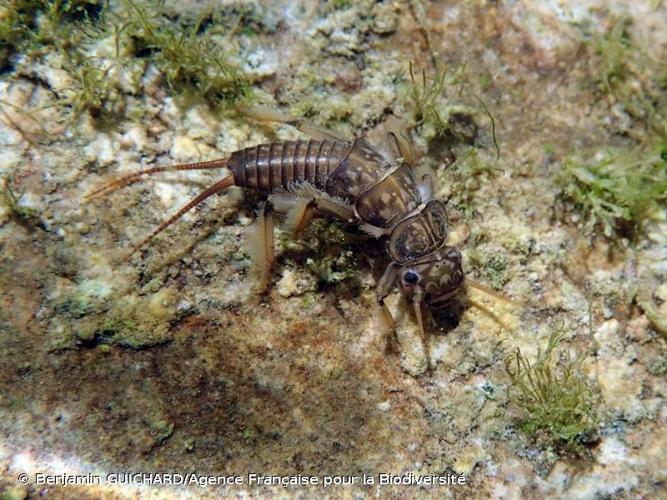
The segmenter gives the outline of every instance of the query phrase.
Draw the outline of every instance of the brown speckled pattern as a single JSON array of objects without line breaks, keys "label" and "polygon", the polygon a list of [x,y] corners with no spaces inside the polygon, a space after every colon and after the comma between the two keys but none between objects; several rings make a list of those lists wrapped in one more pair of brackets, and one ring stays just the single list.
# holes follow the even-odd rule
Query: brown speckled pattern
[{"label": "brown speckled pattern", "polygon": [[[411,60],[418,80],[423,67],[431,77],[433,54],[450,75],[464,65],[463,85],[446,85],[438,107],[460,104],[468,89],[482,99],[495,119],[501,156],[496,160],[489,122],[474,99],[463,103],[477,108],[476,164],[467,144],[454,146],[457,165],[447,163],[448,147],[427,148],[428,126],[414,132],[415,148],[434,177],[436,198],[446,200],[452,238],[467,224],[470,236],[461,247],[469,277],[485,284],[495,275],[515,304],[508,308],[473,293],[513,328],[509,332],[475,308],[464,308],[457,324],[444,317],[424,318],[434,367],[429,372],[411,307],[397,292],[386,298],[397,325],[394,345],[370,315],[382,269],[358,259],[359,287],[321,286],[303,261],[316,255],[307,247],[297,254],[278,238],[274,282],[261,299],[251,293],[244,233],[253,216],[252,206],[240,203],[236,190],[214,197],[155,241],[140,259],[122,263],[126,247],[217,178],[216,172],[159,175],[83,206],[81,196],[104,180],[143,166],[216,158],[245,146],[298,138],[298,134],[219,116],[200,103],[185,112],[170,99],[164,76],[154,71],[150,54],[135,70],[114,58],[113,36],[85,48],[94,67],[109,68],[108,79],[122,78],[124,117],[110,129],[96,129],[87,115],[76,121],[57,97],[76,92],[76,76],[61,66],[62,55],[40,51],[34,60],[20,56],[0,76],[0,182],[10,178],[20,206],[37,212],[37,221],[18,218],[0,195],[0,494],[19,499],[307,499],[628,498],[664,498],[667,464],[667,340],[658,332],[641,304],[653,303],[659,316],[667,318],[667,218],[663,209],[647,225],[636,244],[583,235],[581,214],[561,201],[554,177],[568,160],[589,162],[610,149],[632,152],[649,128],[634,112],[645,79],[622,80],[636,60],[623,58],[624,74],[613,74],[612,85],[632,90],[630,102],[602,92],[596,40],[622,18],[622,41],[637,43],[657,61],[667,61],[667,14],[663,0],[465,1],[461,0],[332,2],[264,0],[242,4],[264,6],[278,23],[275,33],[234,31],[228,48],[245,44],[259,61],[252,78],[286,111],[315,110],[314,121],[349,133],[374,132],[388,115],[409,116],[411,101],[399,99]],[[586,445],[581,455],[564,452],[523,431],[518,408],[508,402],[504,359],[518,348],[533,360],[556,326],[568,336],[561,355],[591,352],[582,363],[582,376],[595,386],[603,426],[595,442]],[[448,486],[253,487],[249,486],[53,486],[17,483],[19,472],[51,473],[193,471],[203,474],[340,474],[349,475],[465,473],[467,484]],[[170,23],[201,12],[219,1],[170,0]],[[281,295],[290,274],[306,288]],[[114,319],[126,320],[128,331],[111,333]],[[642,76],[656,68],[641,65]],[[112,10],[128,2],[108,2]],[[422,34],[429,31],[431,52]]]},{"label": "brown speckled pattern", "polygon": [[389,246],[390,253],[393,259],[398,262],[405,262],[413,258],[422,256],[440,247],[447,236],[447,217],[444,204],[437,200],[433,200],[419,213],[400,222],[392,231]]}]

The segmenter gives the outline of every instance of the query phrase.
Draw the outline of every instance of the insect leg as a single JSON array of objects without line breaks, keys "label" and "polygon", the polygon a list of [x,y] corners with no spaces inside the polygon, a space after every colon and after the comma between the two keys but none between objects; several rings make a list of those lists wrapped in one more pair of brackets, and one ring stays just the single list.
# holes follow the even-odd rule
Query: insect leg
[{"label": "insect leg", "polygon": [[386,296],[390,293],[394,286],[398,275],[397,271],[399,266],[395,262],[391,262],[387,267],[383,275],[380,280],[376,289],[376,297],[378,302],[383,301]]},{"label": "insect leg", "polygon": [[321,213],[335,217],[346,222],[353,222],[356,217],[352,207],[344,203],[331,198],[322,196],[324,197],[313,198],[312,203],[314,209]]},{"label": "insect leg", "polygon": [[349,141],[349,139],[338,133],[322,127],[320,127],[302,119],[295,119],[284,123],[286,123],[296,128],[296,129],[317,140],[329,140],[341,142]]},{"label": "insect leg", "polygon": [[292,231],[293,235],[297,235],[305,229],[315,215],[325,215],[334,217],[346,222],[351,222],[355,220],[355,215],[352,207],[339,200],[333,198],[312,187],[301,185],[291,192],[276,193],[268,197],[277,211],[287,214],[286,223],[287,228]]},{"label": "insect leg", "polygon": [[308,226],[315,214],[315,210],[313,206],[313,201],[306,199],[297,199],[292,208],[288,213],[286,223],[287,228],[291,231],[293,236],[297,236]]},{"label": "insect leg", "polygon": [[431,175],[427,173],[423,175],[420,181],[418,182],[417,187],[422,203],[427,203],[433,199],[433,180]]},{"label": "insect leg", "polygon": [[391,291],[394,286],[397,276],[398,265],[393,262],[389,264],[380,280],[376,289],[376,302],[378,306],[376,309],[376,316],[379,317],[383,329],[387,334],[395,332],[395,322],[384,300],[384,299]]},{"label": "insect leg", "polygon": [[384,125],[384,128],[387,132],[387,141],[391,143],[398,152],[400,156],[404,158],[405,162],[414,166],[417,160],[413,145],[408,133],[407,122],[405,119],[400,119],[392,115],[387,120]]},{"label": "insect leg", "polygon": [[251,254],[254,266],[259,278],[257,287],[260,292],[265,291],[268,284],[272,267],[275,261],[273,212],[271,202],[267,201],[260,206],[257,219],[250,229],[248,237],[248,248]]},{"label": "insect leg", "polygon": [[246,115],[260,122],[272,122],[283,123],[294,127],[314,139],[319,140],[348,141],[347,138],[333,131],[314,125],[302,119],[295,119],[277,110],[264,106],[255,106],[246,108],[241,111]]},{"label": "insect leg", "polygon": [[295,236],[305,229],[312,219],[317,213],[335,217],[346,222],[350,222],[354,220],[354,213],[352,208],[345,204],[336,201],[327,197],[320,197],[310,199],[296,205],[288,216],[288,227],[291,227]]},{"label": "insect leg", "polygon": [[309,223],[315,214],[312,206],[312,199],[297,197],[290,193],[275,193],[269,196],[269,200],[276,212],[286,216],[285,226],[292,234],[292,236],[297,236]]}]

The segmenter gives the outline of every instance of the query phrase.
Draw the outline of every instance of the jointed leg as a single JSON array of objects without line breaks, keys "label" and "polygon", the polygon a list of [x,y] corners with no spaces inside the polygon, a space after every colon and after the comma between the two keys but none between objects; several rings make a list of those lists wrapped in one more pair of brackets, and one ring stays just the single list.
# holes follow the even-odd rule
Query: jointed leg
[{"label": "jointed leg", "polygon": [[393,145],[405,162],[414,166],[417,160],[414,148],[409,138],[406,119],[400,119],[392,115],[388,119],[383,126],[387,132],[388,138],[389,141],[393,142]]},{"label": "jointed leg", "polygon": [[294,119],[284,123],[286,123],[293,126],[302,132],[316,140],[330,140],[342,142],[349,141],[349,138],[330,130],[313,124],[303,119]]},{"label": "jointed leg", "polygon": [[248,245],[258,277],[257,287],[259,292],[263,292],[266,288],[268,284],[272,267],[275,261],[274,230],[272,209],[270,201],[261,205],[257,219],[250,229],[248,237]]},{"label": "jointed leg", "polygon": [[263,292],[268,284],[272,267],[275,261],[274,249],[273,218],[273,211],[287,214],[287,225],[295,236],[305,229],[314,216],[319,213],[338,217],[349,221],[354,215],[352,208],[342,203],[324,196],[309,198],[301,198],[292,193],[274,193],[260,208],[257,219],[251,230],[248,239],[248,246],[252,256],[255,268],[259,276],[258,289]]},{"label": "jointed leg", "polygon": [[429,339],[426,334],[424,328],[421,307],[424,296],[423,290],[419,287],[417,287],[413,296],[413,305],[416,319],[418,324],[426,358],[428,370],[432,369]]},{"label": "jointed leg", "polygon": [[356,217],[353,208],[348,205],[331,198],[323,196],[318,198],[313,198],[313,205],[316,210],[326,215],[337,217],[337,218],[346,222],[353,222]]},{"label": "jointed leg", "polygon": [[[388,266],[378,284],[376,291],[376,298],[379,309],[378,313],[384,327],[388,333],[396,335],[395,324],[390,312],[385,304],[384,299],[391,291],[398,277],[399,265],[393,262]],[[423,289],[417,287],[413,299],[413,303],[414,311],[417,322],[419,328],[428,368],[432,369],[430,347],[424,328],[421,308],[424,297]]]},{"label": "jointed leg", "polygon": [[427,203],[433,199],[433,180],[431,174],[424,174],[419,182],[418,181],[417,187],[422,203]]},{"label": "jointed leg", "polygon": [[376,315],[380,318],[381,324],[387,334],[395,333],[395,322],[384,300],[384,298],[391,292],[397,278],[398,265],[392,262],[389,265],[385,271],[378,284],[376,290],[376,302],[378,306],[376,309]]},{"label": "jointed leg", "polygon": [[287,230],[291,232],[293,237],[297,236],[305,229],[312,219],[315,214],[312,204],[312,199],[295,197],[293,194],[286,192],[282,193],[275,193],[269,196],[268,200],[275,212],[280,214],[285,217],[285,225]]},{"label": "jointed leg", "polygon": [[303,200],[296,204],[292,210],[288,215],[287,224],[292,230],[294,235],[297,235],[304,230],[316,214],[329,215],[348,222],[354,219],[354,211],[348,206],[325,197],[320,197],[307,200]]},{"label": "jointed leg", "polygon": [[271,195],[269,199],[276,211],[286,214],[286,226],[296,236],[306,228],[314,216],[319,214],[331,216],[347,222],[354,220],[354,212],[352,207],[338,200],[333,199],[313,188],[306,191],[301,191],[278,193]]},{"label": "jointed leg", "polygon": [[312,220],[315,214],[315,210],[312,200],[304,199],[297,199],[288,214],[285,224],[287,228],[291,231],[293,236],[296,237],[305,229]]}]

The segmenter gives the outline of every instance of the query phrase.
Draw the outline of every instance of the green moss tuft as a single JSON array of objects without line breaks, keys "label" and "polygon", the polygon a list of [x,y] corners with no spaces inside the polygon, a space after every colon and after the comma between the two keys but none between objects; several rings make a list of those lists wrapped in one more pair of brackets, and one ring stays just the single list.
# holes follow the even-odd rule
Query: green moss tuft
[{"label": "green moss tuft", "polygon": [[508,282],[510,278],[507,271],[508,265],[507,259],[503,256],[498,254],[484,255],[479,249],[471,249],[467,255],[469,264],[477,271],[484,282],[492,285],[496,289],[500,289]]},{"label": "green moss tuft", "polygon": [[437,185],[455,186],[448,201],[462,211],[467,218],[472,218],[479,203],[476,199],[480,189],[503,171],[492,163],[483,159],[480,155],[476,147],[472,147],[463,154],[447,169],[439,169],[437,180]]},{"label": "green moss tuft", "polygon": [[231,62],[227,53],[206,32],[199,34],[200,26],[203,19],[187,30],[179,29],[171,23],[160,22],[161,13],[157,11],[150,12],[132,0],[123,0],[124,4],[133,15],[134,22],[130,23],[128,31],[134,41],[136,54],[145,54],[165,77],[170,88],[179,95],[201,98],[221,108],[228,108],[250,99],[252,92],[251,82],[242,72],[239,67]]},{"label": "green moss tuft", "polygon": [[10,63],[12,57],[15,53],[19,52],[26,41],[31,35],[32,30],[35,28],[37,15],[44,6],[43,0],[17,0],[13,2],[4,2],[0,7],[0,69],[6,69]]},{"label": "green moss tuft", "polygon": [[622,113],[631,119],[619,121],[618,135],[630,137],[638,146],[629,150],[612,150],[588,160],[582,160],[581,156],[568,158],[558,176],[562,197],[572,203],[575,210],[581,212],[585,218],[585,230],[591,234],[596,227],[601,227],[606,236],[618,235],[636,238],[644,222],[667,201],[667,64],[655,60],[633,40],[630,29],[632,21],[628,18],[609,16],[609,28],[602,34],[589,34],[591,77],[599,94],[615,109],[614,114]]},{"label": "green moss tuft", "polygon": [[[320,284],[329,285],[345,282],[358,282],[358,260],[353,249],[353,237],[336,223],[322,219],[315,219],[308,227],[302,237],[298,240],[293,240],[287,235],[281,235],[281,243],[292,255],[298,261],[302,262],[317,278]],[[305,254],[305,262],[301,260]]]},{"label": "green moss tuft", "polygon": [[597,71],[598,76],[596,82],[600,89],[606,93],[613,94],[625,80],[631,70],[627,56],[627,53],[632,50],[633,44],[628,31],[631,21],[627,18],[619,18],[613,22],[612,26],[603,34],[592,37],[591,44],[595,54],[598,56],[597,63],[598,64]]},{"label": "green moss tuft", "polygon": [[600,94],[606,97],[610,104],[618,103],[625,112],[635,120],[644,125],[644,131],[633,126],[624,128],[618,132],[629,135],[639,142],[644,142],[646,131],[667,137],[667,117],[664,112],[667,108],[667,64],[653,59],[633,40],[630,34],[631,20],[626,17],[611,17],[608,30],[601,34],[594,34],[590,36],[589,46],[592,52],[591,63],[591,79],[595,84]]},{"label": "green moss tuft", "polygon": [[[100,116],[109,102],[113,101],[112,96],[119,96],[115,82],[107,76],[110,68],[103,70],[98,67],[99,62],[85,54],[91,44],[108,35],[109,23],[105,16],[106,1],[102,0],[48,0],[26,1],[16,1],[0,13],[0,65],[6,69],[11,69],[12,56],[16,53],[23,53],[27,61],[55,53],[62,54],[63,68],[71,74],[78,83],[67,96],[60,96],[60,104],[73,107],[75,118],[85,111],[96,117]],[[15,72],[20,74],[20,68]]]},{"label": "green moss tuft", "polygon": [[121,98],[116,86],[109,77],[109,71],[113,68],[110,66],[105,69],[95,66],[91,58],[81,60],[83,61],[73,69],[73,76],[78,84],[78,89],[69,97],[62,100],[62,103],[72,106],[74,118],[85,112],[89,113],[92,118],[108,117],[112,108],[114,103],[118,102]]},{"label": "green moss tuft", "polygon": [[584,164],[573,159],[567,161],[558,176],[558,181],[561,185],[563,197],[574,203],[574,208],[586,216],[586,228],[589,233],[598,225],[602,226],[604,234],[609,237],[615,232],[622,232],[626,228],[630,229],[630,234],[635,235],[636,231],[655,209],[659,208],[667,199],[667,142],[663,142],[645,151],[638,150],[622,153],[608,153],[603,159]]},{"label": "green moss tuft", "polygon": [[[232,33],[238,30],[238,24],[228,27],[229,20],[209,15],[193,25],[186,20],[190,27],[182,28],[166,17],[160,4],[130,0],[124,0],[119,5],[109,6],[105,0],[18,0],[7,6],[0,7],[0,70],[11,71],[19,53],[27,56],[22,60],[29,61],[56,53],[61,54],[62,68],[74,78],[76,84],[66,95],[60,96],[59,104],[71,107],[73,120],[86,113],[96,120],[95,125],[104,125],[122,116],[125,101],[118,74],[151,63],[163,74],[172,93],[187,105],[193,100],[203,100],[220,109],[230,109],[252,97],[252,83],[236,64],[231,61],[227,50],[222,48],[220,29]],[[234,19],[240,20],[253,17],[253,26],[269,31],[274,24],[267,16],[266,24],[261,24],[260,12],[249,7],[241,10]],[[96,55],[107,38],[112,38],[116,48],[115,55],[101,57]],[[215,22],[211,29],[203,29],[203,22]],[[14,73],[20,74],[20,66]]]},{"label": "green moss tuft", "polygon": [[470,142],[476,134],[476,127],[462,127],[461,124],[467,122],[472,123],[472,115],[474,110],[462,105],[444,103],[444,91],[447,86],[460,86],[462,82],[463,67],[458,68],[454,73],[449,74],[446,69],[436,71],[432,78],[427,77],[426,69],[422,69],[421,75],[416,76],[411,62],[409,68],[410,84],[408,88],[409,107],[412,124],[427,140],[447,138],[451,137],[463,142]]},{"label": "green moss tuft", "polygon": [[15,54],[22,53],[29,55],[37,55],[44,52],[44,46],[51,46],[59,50],[76,48],[80,39],[78,35],[82,32],[77,27],[80,23],[91,22],[100,16],[106,4],[106,0],[16,0],[0,7],[0,69],[8,69],[11,65],[12,58]]},{"label": "green moss tuft", "polygon": [[545,352],[539,351],[536,361],[532,364],[518,349],[505,360],[505,370],[510,379],[508,390],[508,398],[510,403],[518,407],[522,411],[521,428],[529,435],[540,438],[551,444],[562,446],[566,449],[577,451],[597,432],[598,420],[593,390],[585,380],[581,366],[585,356],[567,357],[559,363],[555,360],[555,352],[564,337],[563,332],[555,331],[550,335]]}]

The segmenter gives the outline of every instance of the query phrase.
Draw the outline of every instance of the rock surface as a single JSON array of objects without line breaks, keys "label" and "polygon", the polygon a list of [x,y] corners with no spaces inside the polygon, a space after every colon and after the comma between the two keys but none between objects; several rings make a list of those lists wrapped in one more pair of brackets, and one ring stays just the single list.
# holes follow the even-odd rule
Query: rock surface
[{"label": "rock surface", "polygon": [[[576,218],[564,219],[555,176],[569,154],[627,144],[628,113],[596,95],[585,41],[619,16],[631,16],[633,37],[656,60],[667,61],[667,14],[661,1],[529,2],[277,1],[257,8],[267,33],[240,39],[247,69],[259,78],[261,99],[349,134],[377,131],[390,114],[407,115],[408,66],[429,67],[434,59],[453,73],[463,67],[464,86],[444,90],[453,99],[468,94],[468,107],[482,99],[494,118],[501,155],[497,160],[491,121],[483,111],[476,111],[475,164],[457,178],[450,154],[463,158],[466,148],[427,147],[429,129],[412,139],[459,229],[467,274],[513,298],[510,307],[471,290],[470,297],[490,310],[495,319],[471,306],[428,322],[425,345],[409,308],[396,292],[387,302],[397,322],[396,335],[389,339],[373,314],[374,288],[387,262],[347,241],[345,259],[326,258],[326,242],[311,240],[299,246],[280,235],[274,277],[266,296],[256,296],[246,238],[255,209],[236,189],[208,200],[128,262],[124,253],[169,214],[217,178],[212,172],[167,173],[83,205],[81,197],[105,179],[148,165],[207,160],[262,142],[301,136],[285,126],[273,131],[244,119],[218,116],[203,104],[182,108],[168,96],[154,68],[128,68],[124,80],[127,119],[102,132],[84,117],[68,127],[68,112],[52,98],[72,83],[55,56],[26,62],[17,78],[0,75],[0,109],[0,176],[13,182],[16,206],[8,198],[0,208],[0,484],[5,498],[179,498],[321,496],[356,498],[408,494],[423,497],[657,497],[667,479],[666,344],[659,327],[667,302],[667,208],[655,215],[634,246],[586,236]],[[505,357],[518,348],[533,360],[555,323],[566,326],[568,350],[592,353],[583,367],[600,400],[600,435],[577,456],[524,435],[506,393]],[[172,473],[243,477],[243,485],[216,485],[104,484],[65,486],[35,484],[37,474]],[[319,486],[250,486],[248,474],[319,477]],[[414,480],[431,476],[455,479],[446,485],[379,485],[380,473]],[[326,475],[354,476],[353,484],[322,486]],[[187,14],[201,2],[167,2],[168,8]],[[95,52],[109,58],[110,41]],[[20,473],[30,474],[27,485],[17,482]]]}]

